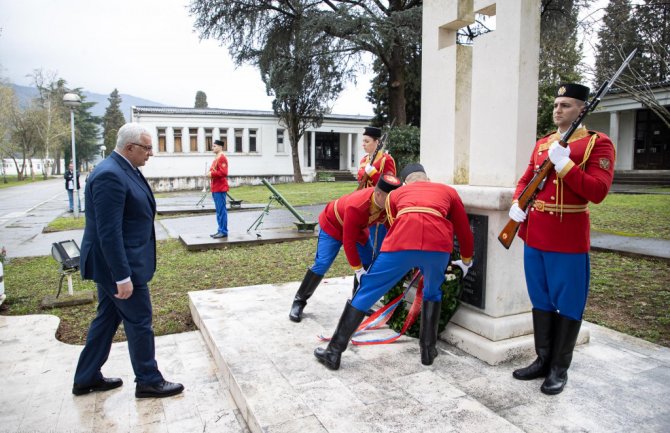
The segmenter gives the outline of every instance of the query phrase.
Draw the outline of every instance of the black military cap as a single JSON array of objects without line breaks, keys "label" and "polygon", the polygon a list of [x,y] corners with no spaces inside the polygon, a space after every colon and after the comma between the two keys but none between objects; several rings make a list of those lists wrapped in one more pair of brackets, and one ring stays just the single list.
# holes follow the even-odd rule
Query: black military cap
[{"label": "black military cap", "polygon": [[222,147],[226,144],[223,141],[219,140],[214,140],[214,145],[215,143],[217,145]]},{"label": "black military cap", "polygon": [[378,188],[382,191],[387,193],[397,188],[402,184],[400,180],[395,176],[388,174],[386,174],[381,176],[376,186]]},{"label": "black military cap", "polygon": [[569,97],[583,101],[587,101],[589,96],[590,90],[588,87],[579,84],[573,83],[566,83],[560,85],[557,90],[556,95],[558,97]]},{"label": "black military cap", "polygon": [[415,172],[421,172],[425,173],[425,169],[424,168],[421,164],[417,163],[413,163],[406,165],[401,172],[400,177],[402,179],[403,183],[409,175]]},{"label": "black military cap", "polygon": [[380,138],[382,136],[382,132],[380,128],[375,127],[371,126],[366,126],[364,130],[364,135],[366,135],[376,139]]}]

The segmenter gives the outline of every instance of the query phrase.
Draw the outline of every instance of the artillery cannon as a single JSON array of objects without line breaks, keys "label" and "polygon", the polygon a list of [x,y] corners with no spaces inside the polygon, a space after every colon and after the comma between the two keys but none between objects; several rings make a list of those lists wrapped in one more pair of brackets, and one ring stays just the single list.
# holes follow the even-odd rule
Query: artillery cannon
[{"label": "artillery cannon", "polygon": [[265,215],[269,214],[270,207],[273,201],[275,201],[288,209],[298,220],[295,224],[299,232],[313,232],[318,222],[310,222],[306,221],[288,201],[265,179],[262,179],[262,183],[270,190],[272,194],[269,198],[268,203],[257,219],[255,220],[247,230],[248,234],[252,229],[256,230],[263,222]]}]

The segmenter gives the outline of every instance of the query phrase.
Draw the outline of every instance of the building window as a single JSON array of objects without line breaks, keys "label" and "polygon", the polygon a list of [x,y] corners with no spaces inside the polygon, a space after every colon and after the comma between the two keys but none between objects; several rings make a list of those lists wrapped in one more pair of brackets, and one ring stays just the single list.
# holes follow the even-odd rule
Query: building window
[{"label": "building window", "polygon": [[189,150],[192,152],[197,152],[197,135],[198,131],[197,128],[189,128],[189,140],[190,138],[189,145]]},{"label": "building window", "polygon": [[284,133],[284,129],[277,129],[277,153],[283,153],[285,152]]},{"label": "building window", "polygon": [[208,152],[212,150],[212,145],[213,141],[212,137],[213,133],[213,128],[204,128],[205,136],[205,147]]},{"label": "building window", "polygon": [[250,129],[249,132],[249,150],[250,154],[251,152],[256,153],[257,151],[257,129]]},{"label": "building window", "polygon": [[158,148],[159,152],[165,152],[166,150],[166,128],[157,128],[158,140]]},{"label": "building window", "polygon": [[176,129],[175,127],[174,132],[174,152],[177,153],[181,153],[182,151],[182,133],[181,129]]},{"label": "building window", "polygon": [[235,134],[235,152],[237,153],[241,153],[242,151],[242,147],[243,129],[236,129],[234,130]]}]

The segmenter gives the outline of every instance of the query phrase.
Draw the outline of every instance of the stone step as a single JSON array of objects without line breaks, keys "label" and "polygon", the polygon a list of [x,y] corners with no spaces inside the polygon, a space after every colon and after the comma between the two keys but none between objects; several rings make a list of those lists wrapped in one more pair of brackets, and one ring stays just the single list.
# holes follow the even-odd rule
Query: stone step
[{"label": "stone step", "polygon": [[[386,432],[519,432],[523,431],[461,389],[455,376],[469,381],[482,375],[485,364],[444,343],[439,343],[440,354],[432,367],[421,365],[417,339],[406,337],[391,345],[352,346],[344,353],[340,370],[332,371],[319,364],[313,356],[314,348],[325,345],[317,339],[318,334],[330,336],[336,325],[346,300],[351,295],[352,277],[325,279],[306,307],[302,323],[291,322],[287,316],[298,282],[203,291],[189,293],[190,305],[194,321],[201,331],[241,413],[252,432],[341,432],[345,433]],[[505,374],[503,382],[512,382],[511,374]],[[387,330],[374,333],[390,334]]]}]

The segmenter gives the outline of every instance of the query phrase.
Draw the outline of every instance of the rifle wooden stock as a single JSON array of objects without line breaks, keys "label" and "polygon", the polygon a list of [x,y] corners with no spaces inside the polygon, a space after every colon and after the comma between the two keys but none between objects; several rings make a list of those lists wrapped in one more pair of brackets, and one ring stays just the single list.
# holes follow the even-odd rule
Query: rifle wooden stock
[{"label": "rifle wooden stock", "polygon": [[[532,203],[544,180],[549,175],[550,171],[554,168],[554,164],[547,158],[538,170],[534,176],[524,189],[518,199],[518,204],[521,209],[525,211]],[[498,239],[505,248],[509,249],[519,228],[520,223],[510,219],[498,236]]]}]

